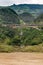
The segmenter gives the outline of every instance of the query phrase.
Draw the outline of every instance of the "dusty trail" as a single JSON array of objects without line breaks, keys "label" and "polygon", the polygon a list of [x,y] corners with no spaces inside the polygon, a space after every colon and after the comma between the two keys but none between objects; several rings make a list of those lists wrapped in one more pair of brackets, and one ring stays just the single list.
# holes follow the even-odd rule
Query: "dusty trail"
[{"label": "dusty trail", "polygon": [[0,53],[0,65],[43,65],[43,53],[28,53],[24,52],[26,53],[18,52],[14,52],[16,53]]}]

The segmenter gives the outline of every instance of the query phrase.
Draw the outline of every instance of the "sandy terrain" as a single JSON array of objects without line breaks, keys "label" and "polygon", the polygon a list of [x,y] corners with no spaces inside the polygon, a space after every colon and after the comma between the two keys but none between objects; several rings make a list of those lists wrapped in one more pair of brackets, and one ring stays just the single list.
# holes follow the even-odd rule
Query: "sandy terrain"
[{"label": "sandy terrain", "polygon": [[16,52],[14,53],[0,53],[0,65],[43,65],[43,53],[24,53],[20,52]]}]

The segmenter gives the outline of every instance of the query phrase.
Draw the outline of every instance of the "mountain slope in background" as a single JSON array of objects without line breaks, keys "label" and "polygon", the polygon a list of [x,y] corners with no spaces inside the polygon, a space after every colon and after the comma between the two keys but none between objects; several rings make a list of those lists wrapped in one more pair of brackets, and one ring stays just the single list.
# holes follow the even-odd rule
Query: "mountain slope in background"
[{"label": "mountain slope in background", "polygon": [[43,14],[40,14],[34,21],[34,22],[40,24],[38,25],[43,25]]},{"label": "mountain slope in background", "polygon": [[14,11],[11,9],[7,7],[2,7],[4,8],[0,8],[0,23],[9,24],[10,22],[10,24],[14,23],[15,24],[19,24],[20,22],[19,18],[15,11]]},{"label": "mountain slope in background", "polygon": [[32,23],[34,21],[34,17],[29,13],[27,12],[25,12],[19,15],[19,17],[26,23]]},{"label": "mountain slope in background", "polygon": [[17,5],[13,4],[15,5],[9,6],[19,14],[21,14],[25,12],[31,13],[35,18],[42,13],[43,13],[43,5],[35,4],[21,4]]},{"label": "mountain slope in background", "polygon": [[[43,24],[43,20],[42,20],[43,18],[40,18],[42,13],[43,14],[43,5],[40,4],[19,4],[19,5],[16,5],[14,4],[14,5],[10,6],[10,8],[17,12],[16,13],[19,15],[20,18],[26,23],[28,22],[29,23],[29,22],[32,23],[33,22],[33,24],[36,24],[37,23],[37,24]],[[39,18],[41,19],[39,20]],[[34,21],[36,21],[34,22]],[[43,15],[42,15],[43,16]],[[38,21],[37,21],[38,20]],[[38,21],[39,21],[39,22]],[[42,22],[41,21],[42,21]],[[41,23],[40,22],[41,22]]]},{"label": "mountain slope in background", "polygon": [[[11,23],[11,24],[14,23],[14,24],[20,24],[20,20],[22,20],[23,22],[25,22],[25,23],[32,23],[35,24],[36,22],[37,24],[43,24],[43,18],[42,17],[43,17],[42,13],[43,14],[43,5],[38,5],[38,4],[19,4],[19,5],[15,5],[16,4],[13,5],[8,7],[2,7],[2,8],[0,7],[0,23]],[[42,15],[42,16],[41,16]],[[40,17],[41,17],[41,18]],[[40,20],[39,20],[40,19]],[[38,21],[37,21],[38,20]],[[38,22],[39,21],[39,22]],[[41,22],[41,23],[40,23]]]}]

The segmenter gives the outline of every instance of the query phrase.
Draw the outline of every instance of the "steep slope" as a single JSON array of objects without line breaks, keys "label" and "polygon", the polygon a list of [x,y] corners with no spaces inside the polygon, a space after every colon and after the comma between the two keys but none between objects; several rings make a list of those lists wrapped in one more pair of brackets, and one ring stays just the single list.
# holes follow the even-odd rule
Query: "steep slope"
[{"label": "steep slope", "polygon": [[34,17],[29,13],[25,12],[19,15],[22,20],[26,23],[32,23],[34,19]]},{"label": "steep slope", "polygon": [[3,7],[5,8],[0,8],[0,23],[9,24],[7,23],[12,24],[10,23],[14,24],[12,23],[16,24],[19,24],[20,22],[19,18],[15,11],[14,11],[11,9],[7,7]]}]

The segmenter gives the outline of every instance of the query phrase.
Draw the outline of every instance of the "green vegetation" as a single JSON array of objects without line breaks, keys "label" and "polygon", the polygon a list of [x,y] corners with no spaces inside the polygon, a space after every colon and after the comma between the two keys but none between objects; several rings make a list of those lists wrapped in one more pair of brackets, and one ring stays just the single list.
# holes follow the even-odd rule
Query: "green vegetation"
[{"label": "green vegetation", "polygon": [[34,19],[33,15],[27,12],[25,12],[19,15],[22,20],[26,23],[31,24],[32,23]]},{"label": "green vegetation", "polygon": [[38,4],[40,5],[36,4],[24,4],[16,5],[14,4],[10,6],[11,9],[17,12],[17,13],[22,20],[26,23],[32,24],[35,25],[33,24],[39,25],[43,25],[43,5]]},{"label": "green vegetation", "polygon": [[[43,11],[41,14],[42,9],[41,11],[41,4],[39,8],[39,5],[35,6],[37,5],[28,5],[24,4],[26,5],[17,5],[18,6],[17,9],[15,4],[15,7],[13,8],[16,8],[15,11],[14,10],[12,7],[14,6],[8,7],[4,7],[0,8],[0,52],[12,52],[17,51],[20,52],[18,51],[29,52],[43,52],[43,25],[42,27],[43,23],[43,13],[42,15]],[[28,27],[29,23],[31,25],[29,26],[34,26],[34,27]],[[35,24],[36,24],[36,28],[35,28]],[[40,8],[40,12],[39,10]],[[42,8],[43,10],[43,7]]]},{"label": "green vegetation", "polygon": [[20,24],[19,15],[18,17],[17,13],[8,7],[2,7],[4,8],[0,8],[0,24]]},{"label": "green vegetation", "polygon": [[[43,52],[42,49],[43,50],[43,48],[42,48],[43,46],[43,30],[39,30],[32,28],[28,27],[30,28],[24,27],[26,28],[18,28],[12,29],[14,28],[0,26],[0,52],[8,52],[21,51],[25,51],[23,52],[27,51],[31,51],[29,52],[33,51],[36,52],[34,51],[38,51]],[[41,48],[42,50],[39,49]],[[42,46],[40,46],[41,44]]]},{"label": "green vegetation", "polygon": [[34,21],[36,24],[41,25],[43,26],[43,13],[39,15]]}]

